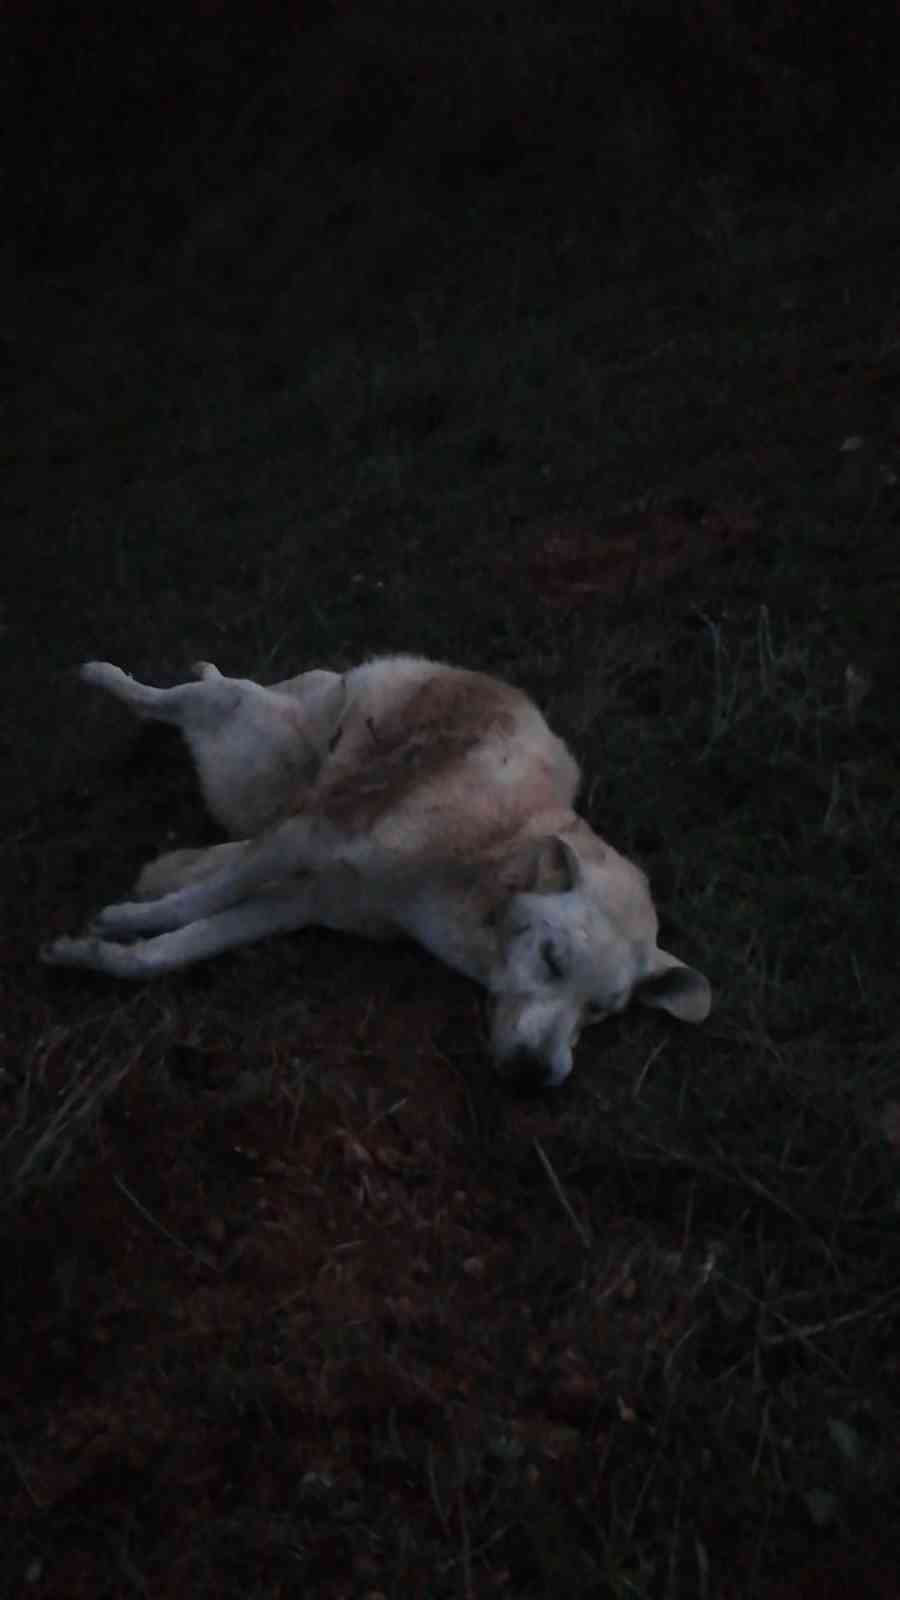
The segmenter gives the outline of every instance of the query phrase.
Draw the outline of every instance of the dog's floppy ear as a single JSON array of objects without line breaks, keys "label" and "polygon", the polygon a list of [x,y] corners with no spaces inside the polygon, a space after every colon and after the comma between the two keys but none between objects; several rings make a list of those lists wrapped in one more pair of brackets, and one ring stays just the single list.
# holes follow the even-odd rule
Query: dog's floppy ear
[{"label": "dog's floppy ear", "polygon": [[695,1023],[703,1022],[710,1012],[712,1001],[712,989],[706,977],[663,950],[657,950],[654,971],[636,986],[633,998],[647,1007],[665,1010],[681,1021]]}]

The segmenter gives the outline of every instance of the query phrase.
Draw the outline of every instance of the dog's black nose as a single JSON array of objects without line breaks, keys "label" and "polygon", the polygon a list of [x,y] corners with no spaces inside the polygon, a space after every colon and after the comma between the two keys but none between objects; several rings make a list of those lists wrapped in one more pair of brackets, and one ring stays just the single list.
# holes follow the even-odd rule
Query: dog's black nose
[{"label": "dog's black nose", "polygon": [[526,1096],[534,1095],[552,1087],[554,1083],[553,1074],[546,1062],[526,1051],[521,1051],[502,1063],[500,1070],[505,1083],[513,1092]]}]

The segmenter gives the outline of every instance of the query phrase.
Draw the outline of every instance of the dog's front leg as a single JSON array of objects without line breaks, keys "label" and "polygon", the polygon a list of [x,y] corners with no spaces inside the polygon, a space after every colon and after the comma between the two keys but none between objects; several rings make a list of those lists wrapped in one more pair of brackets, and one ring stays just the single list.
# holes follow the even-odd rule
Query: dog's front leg
[{"label": "dog's front leg", "polygon": [[298,817],[281,823],[245,844],[238,854],[231,854],[219,869],[203,878],[156,899],[125,902],[105,907],[94,920],[94,931],[101,936],[129,937],[171,931],[216,913],[263,888],[299,872],[316,871],[334,861],[337,839],[335,828],[320,820]]},{"label": "dog's front leg", "polygon": [[91,969],[117,978],[138,980],[150,978],[215,956],[227,950],[278,933],[295,931],[315,920],[315,889],[312,882],[291,884],[290,889],[260,895],[218,913],[149,939],[123,944],[93,934],[77,938],[59,937],[41,953],[46,964]]}]

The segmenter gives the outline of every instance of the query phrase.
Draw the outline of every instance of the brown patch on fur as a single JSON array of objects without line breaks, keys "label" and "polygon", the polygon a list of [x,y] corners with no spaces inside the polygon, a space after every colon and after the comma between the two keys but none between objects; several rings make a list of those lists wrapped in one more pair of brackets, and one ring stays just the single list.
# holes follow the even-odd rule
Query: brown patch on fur
[{"label": "brown patch on fur", "polygon": [[336,750],[346,729],[346,744],[353,745],[364,739],[363,753],[357,750],[344,768],[339,759],[325,766],[317,788],[303,804],[335,823],[371,830],[383,816],[398,809],[417,788],[439,782],[449,770],[459,770],[468,754],[488,740],[515,737],[522,696],[482,675],[447,670],[428,679],[377,721],[366,717],[364,731],[354,727],[352,706],[334,738]]}]

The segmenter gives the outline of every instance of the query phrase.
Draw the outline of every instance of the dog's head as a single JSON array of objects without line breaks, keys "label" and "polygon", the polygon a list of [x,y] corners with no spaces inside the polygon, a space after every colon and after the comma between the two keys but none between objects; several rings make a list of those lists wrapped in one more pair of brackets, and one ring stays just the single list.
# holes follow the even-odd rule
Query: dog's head
[{"label": "dog's head", "polygon": [[706,978],[657,946],[658,921],[646,877],[641,870],[586,830],[578,835],[578,847],[558,834],[539,842],[527,876],[528,888],[513,891],[499,915],[497,963],[489,978],[491,1045],[498,1068],[505,1077],[528,1076],[555,1087],[571,1072],[574,1049],[582,1028],[623,1010],[632,1000],[666,1010],[683,1021],[700,1022],[710,1013],[711,989]]}]

